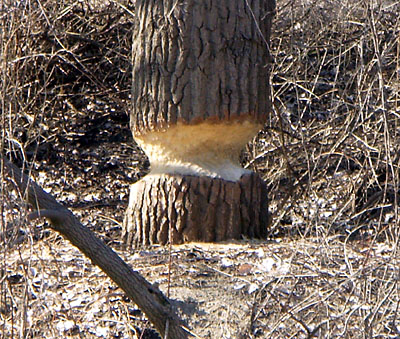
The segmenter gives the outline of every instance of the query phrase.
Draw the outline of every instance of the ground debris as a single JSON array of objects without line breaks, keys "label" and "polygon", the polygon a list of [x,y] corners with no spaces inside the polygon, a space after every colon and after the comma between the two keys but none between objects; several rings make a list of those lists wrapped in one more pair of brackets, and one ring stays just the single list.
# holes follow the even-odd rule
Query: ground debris
[{"label": "ground debris", "polygon": [[[172,261],[169,267],[169,248],[157,246],[132,252],[119,250],[119,254],[133,267],[152,282],[157,284],[164,293],[170,292],[170,297],[193,333],[203,338],[237,338],[241,335],[251,338],[308,338],[313,336],[350,338],[359,337],[368,329],[378,337],[390,337],[397,323],[397,283],[399,274],[400,258],[394,249],[379,243],[365,244],[345,243],[334,238],[323,241],[314,239],[280,242],[259,242],[249,241],[219,244],[194,243],[172,247]],[[134,338],[145,329],[150,327],[141,311],[125,297],[99,269],[95,267],[78,251],[63,240],[46,239],[31,246],[22,244],[8,259],[5,276],[9,284],[12,300],[8,298],[2,306],[2,317],[14,317],[14,328],[22,328],[21,321],[25,321],[25,331],[33,338],[54,338],[82,336],[86,338]],[[12,330],[10,322],[6,322],[5,334],[10,335]]]}]

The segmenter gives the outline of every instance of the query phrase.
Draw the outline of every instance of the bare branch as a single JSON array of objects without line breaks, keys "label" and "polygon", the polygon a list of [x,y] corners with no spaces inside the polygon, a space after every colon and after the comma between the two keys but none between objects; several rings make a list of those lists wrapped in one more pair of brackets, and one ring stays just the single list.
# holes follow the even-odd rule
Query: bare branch
[{"label": "bare branch", "polygon": [[136,303],[164,338],[166,333],[169,338],[187,338],[188,334],[183,327],[183,323],[176,315],[169,301],[158,288],[154,286],[137,272],[132,270],[113,250],[96,237],[94,233],[83,225],[79,221],[69,210],[57,202],[54,197],[46,192],[7,159],[3,158],[6,174],[17,185],[21,192],[25,192],[28,201],[33,208],[37,210],[29,215],[30,220],[42,217],[48,218],[51,224],[51,228],[63,235],[95,264],[99,267],[121,288],[132,301]]}]

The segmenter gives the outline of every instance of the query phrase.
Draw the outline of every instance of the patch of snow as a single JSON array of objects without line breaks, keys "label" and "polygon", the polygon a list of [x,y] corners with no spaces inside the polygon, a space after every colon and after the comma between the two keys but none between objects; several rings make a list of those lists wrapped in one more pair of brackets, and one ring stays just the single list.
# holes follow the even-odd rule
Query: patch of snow
[{"label": "patch of snow", "polygon": [[257,284],[253,283],[251,284],[250,285],[248,291],[249,294],[251,294],[258,290],[259,288],[259,286]]},{"label": "patch of snow", "polygon": [[221,261],[221,266],[225,268],[230,267],[234,265],[234,262],[231,260],[227,258],[223,258]]},{"label": "patch of snow", "polygon": [[232,287],[236,290],[240,290],[243,289],[246,285],[246,283],[239,282],[241,283],[237,283]]},{"label": "patch of snow", "polygon": [[95,332],[96,336],[98,337],[102,337],[107,338],[109,333],[109,328],[100,326],[97,326]]},{"label": "patch of snow", "polygon": [[269,272],[273,270],[277,265],[277,263],[275,259],[271,257],[264,259],[259,266],[259,269],[264,272]]},{"label": "patch of snow", "polygon": [[75,325],[75,323],[71,320],[62,320],[57,323],[56,327],[59,332],[62,333],[66,332],[72,329]]},{"label": "patch of snow", "polygon": [[263,258],[265,256],[265,252],[263,248],[260,247],[260,248],[256,250],[256,254],[258,258]]}]

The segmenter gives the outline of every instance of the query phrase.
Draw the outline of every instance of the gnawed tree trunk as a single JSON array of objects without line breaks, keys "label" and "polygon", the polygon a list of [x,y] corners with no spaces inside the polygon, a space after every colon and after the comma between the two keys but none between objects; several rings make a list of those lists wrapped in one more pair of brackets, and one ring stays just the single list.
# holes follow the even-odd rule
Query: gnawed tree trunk
[{"label": "gnawed tree trunk", "polygon": [[270,110],[269,83],[269,41],[271,20],[275,5],[273,0],[248,1],[244,0],[220,0],[216,1],[180,0],[176,1],[140,0],[136,2],[137,23],[134,29],[133,50],[133,77],[131,127],[135,139],[148,156],[151,164],[151,173],[132,186],[129,205],[124,224],[125,240],[130,244],[166,243],[171,235],[174,243],[186,241],[217,241],[242,237],[264,237],[267,231],[268,219],[266,186],[258,175],[242,168],[239,162],[240,152],[263,126]]}]

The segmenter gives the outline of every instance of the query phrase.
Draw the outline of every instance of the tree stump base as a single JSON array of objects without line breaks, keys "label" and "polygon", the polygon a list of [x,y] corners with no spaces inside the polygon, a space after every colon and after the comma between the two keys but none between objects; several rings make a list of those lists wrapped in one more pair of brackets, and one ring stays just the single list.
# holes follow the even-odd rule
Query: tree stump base
[{"label": "tree stump base", "polygon": [[258,174],[250,172],[245,174],[237,181],[233,182],[218,178],[172,174],[149,175],[131,186],[130,199],[124,222],[123,238],[128,246],[156,244],[168,244],[171,238],[171,243],[176,244],[193,241],[204,242],[215,242],[245,237],[252,238],[266,238],[269,222],[267,194],[266,185]]}]

